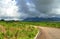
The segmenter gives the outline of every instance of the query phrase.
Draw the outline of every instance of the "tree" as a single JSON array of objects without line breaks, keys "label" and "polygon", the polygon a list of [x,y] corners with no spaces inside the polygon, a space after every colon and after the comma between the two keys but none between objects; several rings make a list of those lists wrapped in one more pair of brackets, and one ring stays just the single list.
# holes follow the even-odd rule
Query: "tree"
[{"label": "tree", "polygon": [[4,19],[1,19],[1,21],[4,21]]}]

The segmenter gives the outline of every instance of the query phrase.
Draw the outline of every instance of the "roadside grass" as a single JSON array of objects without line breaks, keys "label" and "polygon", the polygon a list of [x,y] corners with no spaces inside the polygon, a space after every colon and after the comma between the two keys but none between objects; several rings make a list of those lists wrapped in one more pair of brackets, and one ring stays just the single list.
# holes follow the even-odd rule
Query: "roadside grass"
[{"label": "roadside grass", "polygon": [[0,39],[34,39],[34,38],[36,35],[38,31],[39,30],[34,27],[35,26],[40,26],[47,27],[51,27],[60,28],[60,22],[51,22],[53,21],[45,22],[47,21],[43,22],[24,22],[12,21],[7,22],[9,21],[0,21]]},{"label": "roadside grass", "polygon": [[34,39],[34,38],[36,35],[38,31],[39,30],[35,28],[35,27],[24,22],[17,22],[9,21],[11,22],[4,21],[0,21],[0,39]]},{"label": "roadside grass", "polygon": [[47,27],[51,27],[60,28],[60,22],[54,21],[44,21],[40,22],[19,22],[22,23],[24,26],[24,24],[27,25],[39,26]]},{"label": "roadside grass", "polygon": [[60,28],[60,22],[56,21],[43,21],[39,22],[21,22],[24,24],[36,26],[40,26],[47,27],[51,27]]},{"label": "roadside grass", "polygon": [[60,22],[54,21],[56,22],[52,21],[44,21],[40,22],[22,22],[29,25],[40,26],[47,27],[51,27],[60,28]]},{"label": "roadside grass", "polygon": [[60,22],[41,22],[39,25],[46,27],[51,27],[60,28]]}]

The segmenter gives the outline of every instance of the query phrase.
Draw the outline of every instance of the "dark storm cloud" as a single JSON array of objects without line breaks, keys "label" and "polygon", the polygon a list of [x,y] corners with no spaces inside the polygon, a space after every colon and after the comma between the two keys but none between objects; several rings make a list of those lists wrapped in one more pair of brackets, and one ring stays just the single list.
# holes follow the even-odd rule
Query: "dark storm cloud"
[{"label": "dark storm cloud", "polygon": [[[19,12],[22,12],[31,16],[38,16],[39,18],[40,16],[45,17],[45,16],[47,17],[48,16],[49,17],[55,16],[57,15],[60,14],[58,11],[60,11],[58,8],[60,8],[59,6],[60,6],[59,4],[60,3],[59,0],[16,0],[17,1],[17,6],[19,6]],[[55,13],[54,11],[56,11]],[[56,9],[56,10],[53,10]],[[59,3],[58,3],[59,2]],[[28,4],[28,5],[27,4]]]},{"label": "dark storm cloud", "polygon": [[36,9],[36,7],[33,1],[31,0],[16,0],[17,4],[17,5],[19,8],[19,12],[22,12],[29,15],[33,16],[37,16],[41,13]]},{"label": "dark storm cloud", "polygon": [[[24,19],[28,17],[60,17],[60,0],[0,0],[0,18],[8,18],[8,17],[12,19]],[[13,17],[15,18],[12,18]]]}]

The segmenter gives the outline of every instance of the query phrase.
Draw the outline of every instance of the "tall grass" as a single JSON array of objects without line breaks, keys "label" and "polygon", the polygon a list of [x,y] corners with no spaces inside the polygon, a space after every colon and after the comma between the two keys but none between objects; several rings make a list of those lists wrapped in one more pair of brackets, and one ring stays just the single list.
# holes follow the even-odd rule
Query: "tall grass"
[{"label": "tall grass", "polygon": [[[0,29],[1,31],[0,31],[0,39],[34,39],[35,35],[37,34],[38,31],[38,29],[37,29],[33,26],[26,22],[13,22],[13,21],[7,22],[7,21],[0,21]],[[3,27],[1,28],[1,27]],[[2,29],[2,28],[4,28]]]},{"label": "tall grass", "polygon": [[13,21],[8,21],[10,22],[6,21],[0,21],[0,39],[5,39],[3,38],[8,39],[34,39],[34,38],[38,31],[39,30],[33,27],[36,26],[40,26],[49,27],[53,27],[60,28],[60,22],[19,22],[15,21],[17,22]]}]

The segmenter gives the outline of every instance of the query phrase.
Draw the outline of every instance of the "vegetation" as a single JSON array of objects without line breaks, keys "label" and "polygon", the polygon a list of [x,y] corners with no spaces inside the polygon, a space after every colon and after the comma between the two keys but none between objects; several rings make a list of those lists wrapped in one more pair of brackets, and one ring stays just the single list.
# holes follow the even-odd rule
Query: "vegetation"
[{"label": "vegetation", "polygon": [[42,22],[38,25],[46,27],[51,27],[60,28],[60,22]]},{"label": "vegetation", "polygon": [[0,39],[34,39],[34,38],[38,31],[38,29],[37,29],[33,26],[29,24],[26,22],[27,23],[23,22],[17,22],[9,21],[11,22],[5,21],[0,21]]},{"label": "vegetation", "polygon": [[51,27],[60,28],[60,22],[54,21],[56,22],[52,21],[46,21],[42,22],[23,22],[21,23],[31,25],[38,26],[49,27]]},{"label": "vegetation", "polygon": [[24,22],[12,21],[7,22],[9,21],[0,21],[0,39],[34,39],[34,38],[38,31],[39,30],[34,27],[35,26],[40,26],[49,27],[53,27],[60,28],[60,22]]}]

